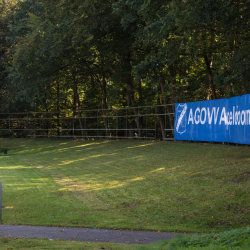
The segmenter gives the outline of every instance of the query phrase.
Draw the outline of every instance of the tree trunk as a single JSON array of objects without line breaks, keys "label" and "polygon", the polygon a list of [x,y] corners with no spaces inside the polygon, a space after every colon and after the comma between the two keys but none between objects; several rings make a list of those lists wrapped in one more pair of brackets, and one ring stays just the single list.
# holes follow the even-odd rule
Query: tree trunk
[{"label": "tree trunk", "polygon": [[[142,91],[143,93],[142,84],[142,79],[140,79],[139,84],[139,106],[141,106],[143,101],[143,100]],[[139,127],[142,128],[143,128],[143,123],[144,121],[143,116],[139,116]],[[140,130],[140,137],[143,137],[144,135],[143,130]]]},{"label": "tree trunk", "polygon": [[[176,103],[176,72],[173,65],[172,64],[169,68],[170,72],[171,84],[171,100],[172,104]],[[174,105],[173,108],[174,109],[175,109]]]},{"label": "tree trunk", "polygon": [[[162,137],[163,142],[165,139],[165,125],[164,116],[160,115],[159,114],[158,118],[159,116],[160,124],[161,131]],[[160,106],[159,109],[159,113],[162,114],[163,112],[162,107]],[[159,97],[157,100],[157,103],[158,105],[161,105],[160,99]]]},{"label": "tree trunk", "polygon": [[215,40],[215,32],[213,31],[211,31],[210,44],[210,46],[207,46],[206,41],[207,43],[207,33],[204,33],[202,36],[205,43],[204,52],[204,59],[207,71],[207,73],[210,89],[211,87],[212,95],[213,99],[217,99],[217,97],[214,83],[213,82],[212,64],[213,60],[213,48]]},{"label": "tree trunk", "polygon": [[[101,103],[102,113],[104,116],[104,123],[107,137],[110,136],[110,128],[108,122],[108,118],[106,117],[108,114],[107,94],[107,85],[105,72],[103,67],[102,82],[100,80],[101,96]],[[103,58],[102,61],[104,60]]]},{"label": "tree trunk", "polygon": [[[169,99],[166,93],[165,88],[166,87],[165,84],[165,79],[163,75],[161,73],[160,76],[160,84],[163,97],[164,104],[166,105],[166,108],[168,115],[171,128],[172,129],[174,129],[174,116],[169,113],[173,113],[173,111],[170,105],[167,105],[171,103],[169,103]],[[172,130],[173,135],[174,134],[174,130]]]},{"label": "tree trunk", "polygon": [[56,103],[57,111],[57,127],[58,127],[57,131],[57,135],[60,136],[60,129],[59,131],[60,123],[60,118],[59,120],[60,113],[59,115],[60,107],[59,97],[60,91],[60,83],[58,79],[57,84],[57,99]]},{"label": "tree trunk", "polygon": [[[125,75],[126,88],[128,93],[127,101],[128,103],[128,107],[132,106],[131,105],[131,104],[135,107],[137,106],[136,98],[134,94],[133,83],[133,79],[131,73],[132,71],[130,54],[129,52],[125,58],[124,56],[124,71],[126,72]],[[140,126],[140,120],[138,112],[138,108],[135,108],[134,109],[134,114],[137,115],[136,118],[136,123],[138,131],[138,136],[141,137],[142,137]]]},{"label": "tree trunk", "polygon": [[[49,112],[47,100],[47,90],[45,86],[45,99],[44,103],[46,112],[47,114]],[[48,128],[49,128],[48,121],[50,121],[46,119],[45,122],[45,129],[47,137],[48,135],[48,131],[49,133]]]},{"label": "tree trunk", "polygon": [[73,74],[73,81],[74,85],[73,89],[74,93],[74,99],[76,108],[78,113],[79,121],[80,126],[81,130],[82,137],[84,137],[84,131],[85,133],[83,126],[81,116],[81,108],[78,89],[78,85],[74,72]]},{"label": "tree trunk", "polygon": [[212,70],[210,65],[211,63],[208,58],[207,55],[204,55],[205,65],[206,63],[207,72],[209,80],[209,84],[211,88],[212,92],[213,99],[217,99],[217,97],[214,84],[213,83],[213,77]]}]

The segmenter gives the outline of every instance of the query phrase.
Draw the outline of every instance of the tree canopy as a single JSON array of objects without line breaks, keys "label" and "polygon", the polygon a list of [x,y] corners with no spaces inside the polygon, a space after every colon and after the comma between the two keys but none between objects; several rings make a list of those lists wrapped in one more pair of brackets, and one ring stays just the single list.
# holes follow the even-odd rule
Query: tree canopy
[{"label": "tree canopy", "polygon": [[1,111],[47,111],[69,109],[79,110],[96,108],[104,110],[114,107],[137,107],[137,106],[223,98],[250,93],[250,1],[246,0],[129,0],[52,0],[1,0],[0,5],[0,55],[0,83]]}]

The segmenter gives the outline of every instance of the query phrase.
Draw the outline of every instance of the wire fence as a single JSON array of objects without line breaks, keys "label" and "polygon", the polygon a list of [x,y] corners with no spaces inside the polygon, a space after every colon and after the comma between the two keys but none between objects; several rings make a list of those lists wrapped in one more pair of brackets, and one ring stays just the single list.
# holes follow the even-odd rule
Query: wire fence
[{"label": "wire fence", "polygon": [[0,113],[0,138],[55,138],[68,138],[97,139],[101,138],[112,139],[151,139],[174,140],[174,131],[173,127],[174,113],[174,108],[173,103],[169,105],[164,105],[148,106],[127,108],[86,110],[78,110],[74,111],[70,110],[55,112],[33,112],[11,113]]}]

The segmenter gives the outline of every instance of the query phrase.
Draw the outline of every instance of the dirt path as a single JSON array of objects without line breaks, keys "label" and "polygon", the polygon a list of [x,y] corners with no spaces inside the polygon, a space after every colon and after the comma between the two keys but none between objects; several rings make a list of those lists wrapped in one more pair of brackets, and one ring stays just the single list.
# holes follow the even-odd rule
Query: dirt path
[{"label": "dirt path", "polygon": [[104,229],[82,228],[51,227],[33,226],[19,226],[0,224],[0,237],[25,238],[46,238],[52,240],[60,239],[63,240],[84,241],[89,242],[111,242],[115,243],[138,244],[149,244],[158,241],[167,239],[171,239],[178,234],[172,233],[159,232],[143,231],[134,231],[118,230]]}]

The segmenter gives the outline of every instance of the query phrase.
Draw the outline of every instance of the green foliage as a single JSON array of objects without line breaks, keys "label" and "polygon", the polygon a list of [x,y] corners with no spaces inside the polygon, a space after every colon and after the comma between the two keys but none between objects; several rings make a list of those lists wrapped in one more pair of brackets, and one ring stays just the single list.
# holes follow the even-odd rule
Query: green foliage
[{"label": "green foliage", "polygon": [[135,106],[148,104],[179,102],[212,99],[245,94],[250,92],[249,55],[249,33],[250,1],[198,0],[146,0],[113,1],[109,0],[83,1],[57,0],[52,2],[48,0],[24,0],[6,4],[2,1],[0,22],[3,36],[0,40],[1,45],[0,80],[0,88],[6,104],[2,109],[20,110],[50,110],[92,108],[100,108],[104,110],[113,106]]}]

